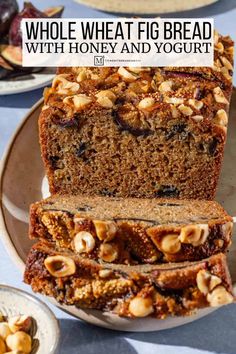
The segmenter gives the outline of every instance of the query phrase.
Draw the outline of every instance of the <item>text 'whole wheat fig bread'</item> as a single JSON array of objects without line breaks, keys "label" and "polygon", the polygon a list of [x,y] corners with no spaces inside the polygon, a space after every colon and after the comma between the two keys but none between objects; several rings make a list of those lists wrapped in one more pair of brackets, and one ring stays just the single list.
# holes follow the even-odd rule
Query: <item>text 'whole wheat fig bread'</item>
[{"label": "text 'whole wheat fig bread'", "polygon": [[210,201],[195,201],[164,199],[121,198],[78,196],[64,196],[56,195],[32,205],[30,215],[30,238],[38,238],[53,242],[59,247],[67,248],[79,254],[83,257],[111,263],[127,264],[158,263],[169,261],[176,262],[189,260],[193,261],[208,257],[219,252],[223,252],[230,246],[233,225],[232,219],[218,203]]},{"label": "text 'whole wheat fig bread'", "polygon": [[198,262],[160,265],[146,265],[130,266],[104,263],[100,264],[92,260],[82,258],[70,252],[56,249],[47,243],[38,243],[31,250],[27,260],[24,281],[32,287],[33,291],[55,298],[58,302],[68,305],[75,305],[81,308],[90,308],[111,312],[126,317],[142,317],[151,316],[162,319],[170,315],[189,315],[196,309],[209,306],[216,307],[234,302],[231,282],[224,254],[219,254]]},{"label": "text 'whole wheat fig bread'", "polygon": [[102,195],[124,197],[168,197],[186,199],[214,199],[226,138],[229,104],[232,91],[233,57],[233,41],[228,37],[223,37],[215,33],[214,68],[208,68],[157,68],[103,68],[60,68],[50,88],[45,91],[45,103],[39,121],[40,139],[42,154],[52,193]]}]

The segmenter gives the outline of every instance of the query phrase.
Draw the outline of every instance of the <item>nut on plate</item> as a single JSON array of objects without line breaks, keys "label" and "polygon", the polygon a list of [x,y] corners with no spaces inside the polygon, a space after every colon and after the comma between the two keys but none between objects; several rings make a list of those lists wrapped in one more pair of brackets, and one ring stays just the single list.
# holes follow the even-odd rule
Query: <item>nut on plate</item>
[{"label": "nut on plate", "polygon": [[187,225],[182,228],[180,234],[179,239],[182,243],[191,244],[195,247],[199,246],[205,243],[209,234],[209,228],[208,224],[194,224],[192,225]]},{"label": "nut on plate", "polygon": [[6,340],[7,347],[13,351],[18,351],[22,352],[26,354],[30,353],[32,348],[32,340],[30,336],[26,333],[22,331],[19,331],[15,333],[8,336]]},{"label": "nut on plate", "polygon": [[149,315],[154,312],[152,297],[145,297],[137,296],[131,300],[129,304],[129,311],[133,316],[138,317],[145,317]]},{"label": "nut on plate", "polygon": [[74,261],[70,257],[60,256],[62,255],[57,255],[55,256],[50,256],[45,259],[44,264],[46,268],[51,275],[55,277],[63,277],[73,275],[76,271],[76,266]]},{"label": "nut on plate", "polygon": [[32,320],[31,317],[24,315],[20,315],[18,316],[10,317],[8,320],[9,327],[12,333],[14,333],[18,331],[22,331],[27,332],[29,331],[32,324]]},{"label": "nut on plate", "polygon": [[197,273],[197,277],[196,280],[198,289],[205,295],[206,295],[210,292],[217,286],[222,283],[222,280],[218,277],[212,274],[208,271],[204,269],[202,270],[201,270]]},{"label": "nut on plate", "polygon": [[211,307],[216,307],[232,303],[234,301],[234,297],[226,290],[224,286],[217,286],[211,293],[207,294],[207,300],[209,303]]},{"label": "nut on plate", "polygon": [[115,222],[111,221],[94,220],[93,222],[96,232],[96,234],[100,241],[111,241],[115,236],[117,232],[117,226]]},{"label": "nut on plate", "polygon": [[12,333],[8,323],[6,322],[1,322],[0,325],[0,337],[4,340],[6,340],[7,336],[11,334]]},{"label": "nut on plate", "polygon": [[115,261],[118,257],[118,248],[116,244],[112,243],[103,243],[102,245],[101,243],[99,255],[104,262],[110,262],[108,263]]},{"label": "nut on plate", "polygon": [[93,236],[90,232],[84,231],[79,231],[75,236],[73,242],[75,250],[78,253],[88,253],[92,252],[95,246],[95,240]]},{"label": "nut on plate", "polygon": [[6,346],[4,341],[0,336],[0,354],[2,354],[6,353]]}]

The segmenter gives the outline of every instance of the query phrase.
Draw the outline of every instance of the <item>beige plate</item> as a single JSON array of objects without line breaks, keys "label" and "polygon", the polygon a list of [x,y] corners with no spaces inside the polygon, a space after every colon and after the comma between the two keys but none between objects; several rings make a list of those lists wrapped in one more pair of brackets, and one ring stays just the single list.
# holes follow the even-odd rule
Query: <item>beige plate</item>
[{"label": "beige plate", "polygon": [[[16,132],[7,150],[2,163],[1,184],[0,190],[2,202],[0,217],[0,233],[7,250],[9,254],[23,273],[24,267],[24,263],[32,243],[27,237],[28,225],[28,211],[30,203],[41,199],[45,194],[44,171],[40,156],[40,151],[38,141],[37,121],[42,102],[43,101],[39,101],[28,114],[25,119]],[[92,310],[86,311],[80,310],[74,307],[60,306],[64,311],[68,312],[74,316],[94,324],[105,327],[119,330],[136,331],[144,331],[159,330],[178,326],[190,322],[207,314],[212,310],[207,309],[198,312],[195,316],[184,318],[171,318],[161,321],[150,318],[133,320],[120,318],[114,315],[108,314],[104,314],[99,311]],[[236,191],[235,187],[236,173],[235,163],[236,157],[236,120],[231,119],[229,133],[229,137],[227,145],[223,169],[217,198],[224,206],[230,214],[236,216]],[[234,284],[236,281],[235,246],[230,251],[229,258]],[[236,104],[233,112],[231,110],[231,118],[236,113]],[[234,105],[236,102],[236,90],[233,96]]]},{"label": "beige plate", "polygon": [[78,0],[74,0],[80,3],[96,8],[103,11],[120,13],[141,14],[159,14],[175,12],[190,10],[194,9],[214,3],[219,0],[156,0],[144,0],[146,1],[138,0]]}]

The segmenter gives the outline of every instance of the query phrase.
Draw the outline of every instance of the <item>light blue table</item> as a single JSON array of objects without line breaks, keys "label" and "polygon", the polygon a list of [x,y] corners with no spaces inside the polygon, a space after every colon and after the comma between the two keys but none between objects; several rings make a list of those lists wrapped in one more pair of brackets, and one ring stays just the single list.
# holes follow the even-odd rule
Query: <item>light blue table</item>
[{"label": "light blue table", "polygon": [[[144,354],[180,354],[221,353],[236,354],[236,306],[232,305],[221,309],[202,319],[190,324],[177,328],[160,332],[144,333],[128,333],[116,332],[95,327],[76,320],[50,305],[60,321],[62,333],[60,350],[60,354],[88,354],[92,353],[101,354],[105,353],[120,354],[133,354],[137,353]],[[39,89],[28,93],[9,96],[0,96],[0,158],[10,137],[28,110],[42,95],[43,90]],[[236,41],[236,0],[220,0],[219,3],[207,8],[203,11],[198,10],[185,14],[186,17],[214,16],[216,26],[224,34],[230,34]],[[30,291],[30,289],[21,282],[22,276],[7,254],[0,242],[0,283],[4,283]],[[46,7],[60,3],[66,6],[64,17],[100,17],[108,15],[77,4],[70,0],[34,0],[34,4],[42,9]]]}]

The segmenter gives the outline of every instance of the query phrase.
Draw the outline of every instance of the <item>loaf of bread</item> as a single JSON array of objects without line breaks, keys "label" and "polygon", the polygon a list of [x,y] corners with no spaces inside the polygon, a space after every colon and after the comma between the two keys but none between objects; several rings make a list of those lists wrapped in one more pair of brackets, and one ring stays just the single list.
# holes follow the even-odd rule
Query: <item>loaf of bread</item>
[{"label": "loaf of bread", "polygon": [[189,315],[196,309],[208,306],[216,307],[234,302],[231,283],[224,255],[220,254],[199,262],[158,265],[141,265],[135,266],[117,265],[106,263],[100,264],[92,260],[82,258],[67,251],[58,250],[45,243],[39,243],[32,248],[27,260],[24,281],[32,287],[33,291],[55,298],[58,302],[68,305],[75,305],[81,308],[90,308],[111,312],[126,317],[145,317],[150,315],[156,318],[162,319],[169,315]]},{"label": "loaf of bread", "polygon": [[116,68],[104,67],[84,68],[80,67],[68,68],[60,68],[50,88],[45,91],[45,102],[39,121],[40,140],[42,153],[51,192],[63,194],[81,194],[126,197],[168,197],[185,199],[214,199],[226,138],[229,105],[232,89],[233,57],[233,41],[228,37],[223,37],[215,33],[215,55],[213,68],[181,68],[177,67],[155,68]]},{"label": "loaf of bread", "polygon": [[231,242],[232,229],[233,225],[232,219],[217,202],[209,201],[194,201],[166,199],[118,198],[109,197],[69,196],[63,196],[57,195],[32,205],[30,216],[30,238],[38,238],[53,242],[59,247],[69,249],[79,254],[83,257],[111,263],[126,264],[159,263],[170,261],[174,262],[203,259],[219,252],[224,252]]}]

